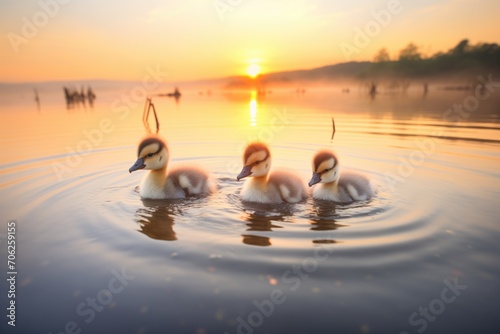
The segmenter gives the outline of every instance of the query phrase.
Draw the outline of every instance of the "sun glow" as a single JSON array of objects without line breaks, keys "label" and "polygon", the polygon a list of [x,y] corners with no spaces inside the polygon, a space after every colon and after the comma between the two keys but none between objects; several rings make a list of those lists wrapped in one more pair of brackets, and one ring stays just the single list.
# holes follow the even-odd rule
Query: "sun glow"
[{"label": "sun glow", "polygon": [[255,78],[256,77],[260,74],[261,70],[261,67],[257,64],[251,64],[247,69],[247,73],[251,78]]}]

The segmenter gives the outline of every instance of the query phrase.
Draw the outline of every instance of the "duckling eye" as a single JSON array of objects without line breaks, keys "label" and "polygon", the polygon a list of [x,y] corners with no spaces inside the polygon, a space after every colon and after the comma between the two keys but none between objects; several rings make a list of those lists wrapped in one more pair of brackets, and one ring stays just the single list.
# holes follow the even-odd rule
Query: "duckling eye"
[{"label": "duckling eye", "polygon": [[332,170],[332,168],[327,168],[329,169],[326,169],[322,172],[325,173],[326,173]]},{"label": "duckling eye", "polygon": [[254,166],[258,166],[262,161],[257,161],[253,163]]},{"label": "duckling eye", "polygon": [[147,157],[151,157],[154,156],[154,153],[151,153],[147,154]]}]

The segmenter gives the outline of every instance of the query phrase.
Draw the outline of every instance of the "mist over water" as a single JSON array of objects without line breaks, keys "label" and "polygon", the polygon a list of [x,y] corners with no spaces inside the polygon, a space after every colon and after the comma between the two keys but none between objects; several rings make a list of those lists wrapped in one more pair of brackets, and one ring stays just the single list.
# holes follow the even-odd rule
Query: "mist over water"
[{"label": "mist over water", "polygon": [[[127,173],[136,158],[136,145],[146,133],[142,123],[143,100],[130,95],[135,84],[120,85],[103,82],[92,86],[97,96],[94,106],[79,104],[67,108],[61,87],[39,84],[40,108],[34,102],[32,86],[2,86],[0,93],[0,186],[4,219],[17,221],[18,263],[17,332],[63,333],[68,322],[87,333],[115,332],[126,333],[393,333],[494,332],[499,305],[496,299],[500,229],[498,223],[500,191],[500,95],[496,90],[487,98],[474,100],[475,91],[446,91],[430,86],[426,95],[418,85],[401,95],[382,88],[371,98],[364,87],[315,87],[299,93],[294,89],[274,89],[263,94],[200,88],[183,91],[182,98],[153,97],[163,135],[169,146],[172,164],[196,164],[210,171],[218,180],[218,192],[209,197],[176,201],[141,201],[137,189],[144,172]],[[244,145],[256,139],[269,143],[272,152],[274,169],[293,169],[306,182],[311,176],[311,160],[316,150],[329,147],[339,154],[341,167],[368,174],[377,188],[372,200],[344,205],[309,200],[295,205],[259,205],[242,203],[238,196],[243,182],[236,181]],[[331,141],[333,116],[337,129]],[[8,256],[2,242],[2,259]]]}]

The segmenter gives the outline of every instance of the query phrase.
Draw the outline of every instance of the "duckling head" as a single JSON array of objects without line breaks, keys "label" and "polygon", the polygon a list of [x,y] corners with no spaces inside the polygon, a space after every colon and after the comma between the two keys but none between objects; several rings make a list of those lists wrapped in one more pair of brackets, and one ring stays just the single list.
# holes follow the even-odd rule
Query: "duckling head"
[{"label": "duckling head", "polygon": [[130,173],[134,171],[142,169],[149,170],[159,170],[165,168],[168,162],[169,155],[167,147],[164,141],[159,138],[155,136],[151,136],[142,140],[138,147],[138,159],[134,164],[129,170]]},{"label": "duckling head", "polygon": [[241,179],[249,176],[254,177],[260,177],[264,176],[268,174],[271,167],[271,157],[269,149],[265,144],[257,142],[248,145],[245,150],[243,157],[243,162],[244,166],[240,173],[238,174],[237,178],[238,182]]},{"label": "duckling head", "polygon": [[337,156],[332,151],[326,150],[321,151],[317,152],[313,159],[312,169],[314,174],[308,184],[310,187],[318,183],[329,183],[338,181],[339,175],[339,165]]}]

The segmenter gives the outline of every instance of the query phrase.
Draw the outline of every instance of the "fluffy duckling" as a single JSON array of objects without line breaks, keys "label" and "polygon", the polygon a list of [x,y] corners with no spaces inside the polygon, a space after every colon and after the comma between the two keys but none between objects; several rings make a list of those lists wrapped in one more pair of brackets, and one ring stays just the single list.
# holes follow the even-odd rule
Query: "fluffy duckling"
[{"label": "fluffy duckling", "polygon": [[327,150],[323,150],[316,153],[313,160],[313,175],[308,184],[310,187],[320,182],[313,190],[313,198],[315,199],[332,201],[342,203],[349,203],[354,201],[370,199],[374,193],[370,180],[366,176],[349,171],[343,171],[340,175],[339,161],[336,155],[331,151]]},{"label": "fluffy duckling", "polygon": [[286,171],[275,171],[269,175],[271,164],[271,155],[269,149],[265,144],[256,142],[248,145],[245,150],[243,157],[243,168],[237,177],[238,182],[241,178],[250,177],[245,183],[241,191],[241,197],[243,201],[262,203],[283,203],[281,202],[296,203],[306,199],[306,189],[301,179],[296,175]]},{"label": "fluffy duckling", "polygon": [[134,165],[129,169],[130,173],[137,170],[143,169],[151,171],[142,179],[140,190],[140,196],[144,199],[179,199],[191,196],[198,196],[208,194],[215,190],[215,184],[207,172],[192,166],[184,166],[171,169],[167,172],[167,167],[169,159],[169,151],[164,141],[156,136],[150,136],[141,141],[138,148],[138,158]]}]

